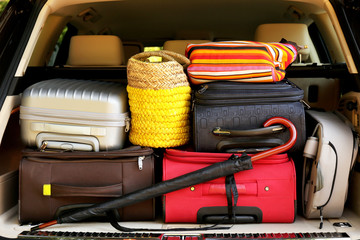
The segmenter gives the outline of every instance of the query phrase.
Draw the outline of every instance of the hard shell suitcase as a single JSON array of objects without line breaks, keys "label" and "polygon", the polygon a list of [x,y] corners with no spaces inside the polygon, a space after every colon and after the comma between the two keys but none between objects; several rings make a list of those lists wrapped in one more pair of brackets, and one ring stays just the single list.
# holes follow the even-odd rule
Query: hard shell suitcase
[{"label": "hard shell suitcase", "polygon": [[[90,206],[96,203],[105,202],[140,189],[152,186],[154,183],[154,159],[153,150],[149,148],[142,148],[138,146],[134,146],[113,151],[91,152],[76,151],[72,152],[45,152],[29,149],[23,152],[23,158],[21,161],[19,171],[20,176],[19,187],[19,220],[21,223],[50,221],[71,211]],[[155,199],[150,199],[139,203],[119,209],[114,213],[118,221],[149,220],[153,220],[155,216]],[[95,220],[102,220],[104,216],[101,216]]]},{"label": "hard shell suitcase", "polygon": [[304,151],[303,184],[302,190],[303,194],[302,200],[304,216],[308,218],[338,218],[342,216],[347,195],[349,180],[349,174],[354,164],[358,149],[358,138],[353,129],[350,122],[339,112],[324,112],[312,110],[307,110],[307,125],[309,129],[314,130],[308,139]]},{"label": "hard shell suitcase", "polygon": [[[283,81],[275,83],[247,83],[219,82],[203,84],[195,92],[193,102],[193,138],[195,151],[204,152],[225,151],[229,148],[236,146],[236,148],[246,148],[257,143],[256,147],[262,147],[266,145],[270,137],[270,144],[280,144],[289,137],[289,130],[268,135],[274,132],[273,129],[263,135],[264,131],[256,131],[244,132],[244,130],[257,129],[262,127],[262,125],[268,118],[277,116],[289,119],[296,127],[298,134],[297,142],[290,151],[298,151],[302,152],[306,138],[305,133],[305,115],[304,106],[302,102],[303,95],[303,91],[293,84],[287,81]],[[273,140],[281,140],[280,143],[273,142]],[[249,136],[254,135],[252,139]]]},{"label": "hard shell suitcase", "polygon": [[[286,154],[278,154],[253,162],[253,169],[239,172],[234,174],[238,196],[237,206],[235,207],[236,219],[236,223],[245,223],[276,222],[289,223],[294,221],[296,214],[296,179],[294,163]],[[182,222],[215,223],[224,222],[228,213],[228,204],[226,190],[225,177],[196,185],[173,192],[164,195],[163,202],[164,214],[165,222]],[[228,153],[216,153],[198,152],[167,149],[164,155],[163,162],[163,179],[167,180],[189,172],[197,170],[221,161],[227,160],[232,154]]]},{"label": "hard shell suitcase", "polygon": [[72,150],[84,150],[89,151],[122,149],[126,140],[130,121],[128,114],[128,105],[126,89],[123,85],[117,83],[85,80],[63,79],[52,79],[37,83],[29,87],[23,92],[20,110],[21,136],[24,143],[28,146],[32,146]]}]

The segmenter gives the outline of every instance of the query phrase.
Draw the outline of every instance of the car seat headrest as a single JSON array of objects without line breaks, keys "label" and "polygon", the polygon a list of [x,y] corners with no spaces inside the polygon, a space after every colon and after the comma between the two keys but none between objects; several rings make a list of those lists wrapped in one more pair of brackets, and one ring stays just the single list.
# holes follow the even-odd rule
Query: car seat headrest
[{"label": "car seat headrest", "polygon": [[119,66],[125,64],[123,44],[119,37],[111,35],[78,35],[72,37],[70,43],[68,60],[67,61],[67,65],[74,66]]},{"label": "car seat headrest", "polygon": [[320,62],[309,34],[308,30],[307,25],[300,23],[276,23],[274,24],[263,24],[258,26],[255,32],[254,40],[261,42],[279,42],[283,38],[289,41],[294,42],[304,47],[303,49],[299,50],[298,55],[299,56],[297,62]]}]

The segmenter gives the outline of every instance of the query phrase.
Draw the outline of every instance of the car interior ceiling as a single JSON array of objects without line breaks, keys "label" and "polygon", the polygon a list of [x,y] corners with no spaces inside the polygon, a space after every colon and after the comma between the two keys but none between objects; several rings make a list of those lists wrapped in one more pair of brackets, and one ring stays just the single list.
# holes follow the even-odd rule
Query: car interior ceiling
[{"label": "car interior ceiling", "polygon": [[[57,32],[52,35],[52,39],[47,47],[49,52],[53,51],[55,43],[59,39],[60,30],[67,26],[67,32],[59,49],[54,66],[43,66],[48,62],[49,54],[45,56],[38,56],[38,61],[31,62],[25,75],[16,88],[16,93],[20,93],[28,86],[35,82],[56,77],[68,78],[101,79],[101,80],[126,82],[126,65],[118,68],[80,68],[64,68],[67,57],[70,38],[75,35],[86,35],[91,34],[119,36],[123,42],[130,41],[138,42],[146,46],[162,46],[166,40],[177,39],[203,39],[211,41],[234,40],[253,40],[256,27],[263,23],[304,23],[310,26],[309,32],[316,41],[319,57],[322,63],[332,63],[332,58],[322,39],[314,20],[314,13],[321,15],[325,12],[315,5],[294,1],[260,1],[266,7],[258,8],[258,0],[255,5],[236,0],[216,1],[208,1],[202,0],[194,2],[188,1],[169,1],[160,0],[152,1],[136,0],[134,1],[106,2],[72,5],[55,8],[51,16],[57,16],[62,20],[48,21],[53,25],[48,29],[57,28]],[[288,76],[294,78],[299,77],[303,78],[322,77],[326,78],[349,77],[345,63],[338,63],[331,67],[307,64],[306,70],[303,65],[300,71],[297,66],[289,67]],[[260,12],[255,18],[246,14],[255,11]],[[342,85],[343,89],[350,88],[351,80]],[[44,30],[40,37],[49,36],[49,32]],[[39,41],[39,50],[43,42]],[[229,27],[223,28],[224,24]]]}]

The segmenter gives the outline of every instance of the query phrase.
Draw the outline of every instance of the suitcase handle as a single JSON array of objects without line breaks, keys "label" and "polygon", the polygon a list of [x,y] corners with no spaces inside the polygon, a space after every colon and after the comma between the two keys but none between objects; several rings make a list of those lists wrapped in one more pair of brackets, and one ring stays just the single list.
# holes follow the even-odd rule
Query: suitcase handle
[{"label": "suitcase handle", "polygon": [[224,129],[220,127],[217,127],[212,130],[212,133],[217,136],[237,137],[248,136],[255,136],[271,134],[280,132],[286,129],[283,125],[272,125],[272,126],[261,128],[246,130],[238,130]]},{"label": "suitcase handle", "polygon": [[245,152],[248,153],[254,153],[267,150],[273,147],[279,146],[285,143],[284,142],[284,141],[280,139],[276,138],[267,138],[254,137],[250,138],[238,139],[225,140],[219,141],[216,147],[216,148],[218,152],[239,153]]},{"label": "suitcase handle", "polygon": [[198,210],[197,215],[197,223],[228,223],[232,224],[237,223],[261,223],[263,216],[262,210],[257,207],[245,206],[236,206],[235,211],[236,215],[234,219],[229,219],[227,210],[228,211],[227,207],[223,206],[217,206],[215,207],[203,207]]},{"label": "suitcase handle", "polygon": [[36,144],[38,148],[43,150],[47,147],[52,148],[68,150],[79,150],[92,151],[99,152],[100,146],[99,142],[97,138],[93,136],[87,136],[69,135],[65,135],[53,133],[41,133],[36,136]]},{"label": "suitcase handle", "polygon": [[104,186],[75,186],[59,184],[43,184],[43,196],[60,197],[115,197],[120,197],[123,193],[122,188],[122,184],[116,184]]},{"label": "suitcase handle", "polygon": [[[204,196],[213,195],[221,195],[225,196],[226,194],[226,188],[224,183],[204,183],[203,194]],[[236,186],[239,195],[243,196],[244,195],[255,195],[255,197],[258,193],[258,186],[257,182],[247,182],[245,183],[237,183]]]}]

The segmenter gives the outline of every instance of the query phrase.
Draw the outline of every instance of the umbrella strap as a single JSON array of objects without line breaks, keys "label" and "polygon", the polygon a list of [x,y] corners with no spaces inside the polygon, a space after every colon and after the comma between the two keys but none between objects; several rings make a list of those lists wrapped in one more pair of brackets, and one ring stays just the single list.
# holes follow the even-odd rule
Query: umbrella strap
[{"label": "umbrella strap", "polygon": [[114,213],[114,211],[108,211],[107,215],[110,221],[110,224],[116,229],[123,232],[135,232],[133,231],[140,232],[157,232],[176,231],[195,231],[214,230],[227,230],[231,228],[233,226],[217,226],[221,223],[219,223],[204,227],[184,228],[174,228],[162,229],[134,228],[129,228],[122,226],[117,222],[116,217]]},{"label": "umbrella strap", "polygon": [[226,175],[225,182],[226,194],[228,206],[228,214],[229,220],[233,220],[235,224],[236,217],[236,213],[235,211],[238,199],[238,193],[236,184],[234,174],[232,174],[227,176]]},{"label": "umbrella strap", "polygon": [[[117,220],[114,211],[108,211],[107,215],[110,221],[110,224],[116,229],[123,232],[146,231],[160,232],[173,231],[193,231],[216,230],[226,230],[231,228],[233,226],[218,226],[221,222],[208,226],[204,227],[184,228],[179,228],[159,229],[137,228],[131,228],[125,227],[120,225]],[[238,193],[237,189],[234,174],[225,177],[225,181],[226,193],[228,205],[228,215],[229,219],[231,219],[235,222],[235,210],[238,199]]]}]

